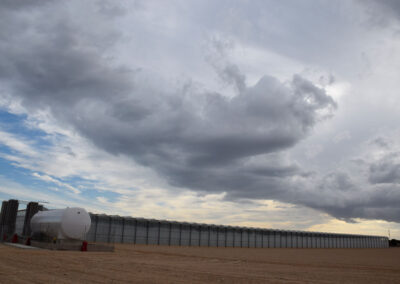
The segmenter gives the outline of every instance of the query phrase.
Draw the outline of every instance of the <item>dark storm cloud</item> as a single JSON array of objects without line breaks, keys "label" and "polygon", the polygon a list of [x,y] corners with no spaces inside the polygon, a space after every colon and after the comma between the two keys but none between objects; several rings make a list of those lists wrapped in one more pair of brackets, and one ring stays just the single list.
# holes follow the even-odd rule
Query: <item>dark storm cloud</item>
[{"label": "dark storm cloud", "polygon": [[[244,74],[233,63],[214,67],[221,78],[236,88],[237,94],[231,98],[216,92],[199,91],[189,84],[181,88],[167,87],[154,76],[139,69],[130,69],[114,63],[107,54],[119,37],[118,33],[105,31],[101,36],[92,36],[91,31],[84,23],[73,23],[57,4],[48,4],[45,9],[34,11],[28,16],[3,1],[0,22],[0,80],[5,91],[22,100],[22,104],[31,112],[42,110],[49,111],[60,123],[69,125],[100,148],[116,155],[127,155],[140,164],[152,168],[172,185],[203,192],[227,192],[227,199],[247,198],[252,199],[273,199],[316,208],[343,219],[362,218],[400,219],[399,210],[392,205],[391,188],[381,188],[387,195],[379,196],[369,192],[365,194],[346,174],[336,173],[319,178],[292,161],[287,161],[284,151],[292,147],[308,136],[315,125],[335,110],[336,104],[325,91],[299,75],[295,75],[287,82],[282,82],[272,76],[264,76],[253,86],[246,86]],[[113,20],[108,16],[100,20]]]},{"label": "dark storm cloud", "polygon": [[400,19],[400,2],[396,0],[369,0],[365,1],[359,1],[359,3],[363,5],[369,15],[369,20],[371,24],[383,27],[393,22],[393,20],[398,22]]},{"label": "dark storm cloud", "polygon": [[400,16],[400,2],[396,0],[370,0],[370,1],[366,1],[367,4],[369,2],[370,4],[374,8],[379,8],[387,14],[392,15]]},{"label": "dark storm cloud", "polygon": [[400,158],[400,153],[389,153],[391,154],[370,165],[369,174],[369,181],[374,184],[378,184],[389,183],[389,184],[396,183],[400,183],[400,163],[393,158]]},{"label": "dark storm cloud", "polygon": [[387,139],[383,137],[378,137],[374,139],[370,142],[373,146],[374,144],[385,149],[387,149],[390,145],[389,141],[387,141]]},{"label": "dark storm cloud", "polygon": [[[125,68],[111,68],[95,44],[90,43],[66,23],[57,23],[53,29],[45,24],[46,34],[37,36],[21,31],[21,36],[7,35],[1,46],[2,58],[1,67],[2,80],[7,83],[16,94],[23,96],[25,105],[39,107],[50,106],[54,115],[69,121],[86,136],[92,139],[97,144],[111,152],[127,154],[142,162],[153,162],[158,159],[175,158],[175,164],[202,166],[228,163],[246,157],[278,151],[292,146],[307,135],[319,117],[316,111],[336,107],[335,103],[324,91],[298,75],[294,76],[291,82],[283,83],[270,76],[264,76],[254,87],[246,87],[237,67],[230,66],[224,69],[225,78],[239,78],[241,92],[231,99],[217,93],[187,94],[180,90],[161,90],[156,87],[140,85],[141,76]],[[23,48],[17,43],[24,43]]]},{"label": "dark storm cloud", "polygon": [[355,174],[353,178],[347,173],[338,171],[314,180],[310,180],[305,183],[299,183],[303,186],[307,186],[306,192],[311,187],[308,183],[312,182],[316,188],[307,196],[305,193],[296,195],[298,202],[309,207],[324,211],[337,218],[350,222],[354,222],[354,218],[377,219],[399,222],[400,218],[400,209],[398,205],[400,201],[400,188],[398,184],[387,184],[373,185],[361,182]]},{"label": "dark storm cloud", "polygon": [[15,10],[22,9],[36,8],[39,6],[47,4],[47,2],[49,2],[52,0],[35,1],[37,0],[2,0],[1,2],[1,6],[5,9]]},{"label": "dark storm cloud", "polygon": [[375,184],[384,184],[388,185],[393,184],[400,184],[400,153],[396,147],[396,144],[391,141],[386,137],[379,136],[372,139],[369,144],[376,147],[382,154],[379,158],[372,161],[366,162],[368,166],[368,179],[370,183]]}]

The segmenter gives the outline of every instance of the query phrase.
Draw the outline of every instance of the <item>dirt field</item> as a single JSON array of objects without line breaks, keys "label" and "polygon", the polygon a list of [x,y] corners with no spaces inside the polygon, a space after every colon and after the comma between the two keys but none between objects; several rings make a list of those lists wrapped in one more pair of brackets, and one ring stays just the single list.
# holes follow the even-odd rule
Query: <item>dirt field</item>
[{"label": "dirt field", "polygon": [[77,252],[18,249],[0,244],[0,283],[333,283],[400,283],[400,248],[382,249],[268,249],[196,248],[180,247],[117,245],[114,253]]}]

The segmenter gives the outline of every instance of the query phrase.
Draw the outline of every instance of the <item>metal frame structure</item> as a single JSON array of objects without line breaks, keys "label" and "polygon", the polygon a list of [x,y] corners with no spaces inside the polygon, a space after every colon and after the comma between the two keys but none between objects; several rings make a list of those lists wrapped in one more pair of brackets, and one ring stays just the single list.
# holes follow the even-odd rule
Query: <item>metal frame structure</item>
[{"label": "metal frame structure", "polygon": [[205,224],[138,218],[91,214],[92,225],[90,230],[87,235],[87,241],[103,242],[179,246],[233,247],[246,248],[388,248],[388,238],[380,236],[373,236],[349,234],[343,234],[269,229],[229,226]]}]

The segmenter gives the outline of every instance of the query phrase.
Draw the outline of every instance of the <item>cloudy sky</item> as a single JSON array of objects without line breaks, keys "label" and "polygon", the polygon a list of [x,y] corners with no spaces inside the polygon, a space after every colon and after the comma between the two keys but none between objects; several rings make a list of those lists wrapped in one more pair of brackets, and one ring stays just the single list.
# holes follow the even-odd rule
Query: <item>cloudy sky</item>
[{"label": "cloudy sky", "polygon": [[93,212],[184,221],[318,231],[375,234],[400,238],[400,4],[397,0],[333,1],[231,1],[27,1],[1,0],[0,5],[0,199],[40,200],[49,202],[48,207],[82,206]]}]

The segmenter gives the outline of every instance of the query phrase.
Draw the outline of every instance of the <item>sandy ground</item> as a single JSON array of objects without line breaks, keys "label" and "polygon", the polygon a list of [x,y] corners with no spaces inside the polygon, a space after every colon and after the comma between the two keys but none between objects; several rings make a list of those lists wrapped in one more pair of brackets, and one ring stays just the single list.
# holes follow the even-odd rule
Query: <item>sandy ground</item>
[{"label": "sandy ground", "polygon": [[176,247],[132,245],[116,245],[115,253],[57,251],[39,250],[25,250],[0,244],[0,283],[340,283],[400,283],[400,248],[382,249],[278,249],[218,248]]}]

